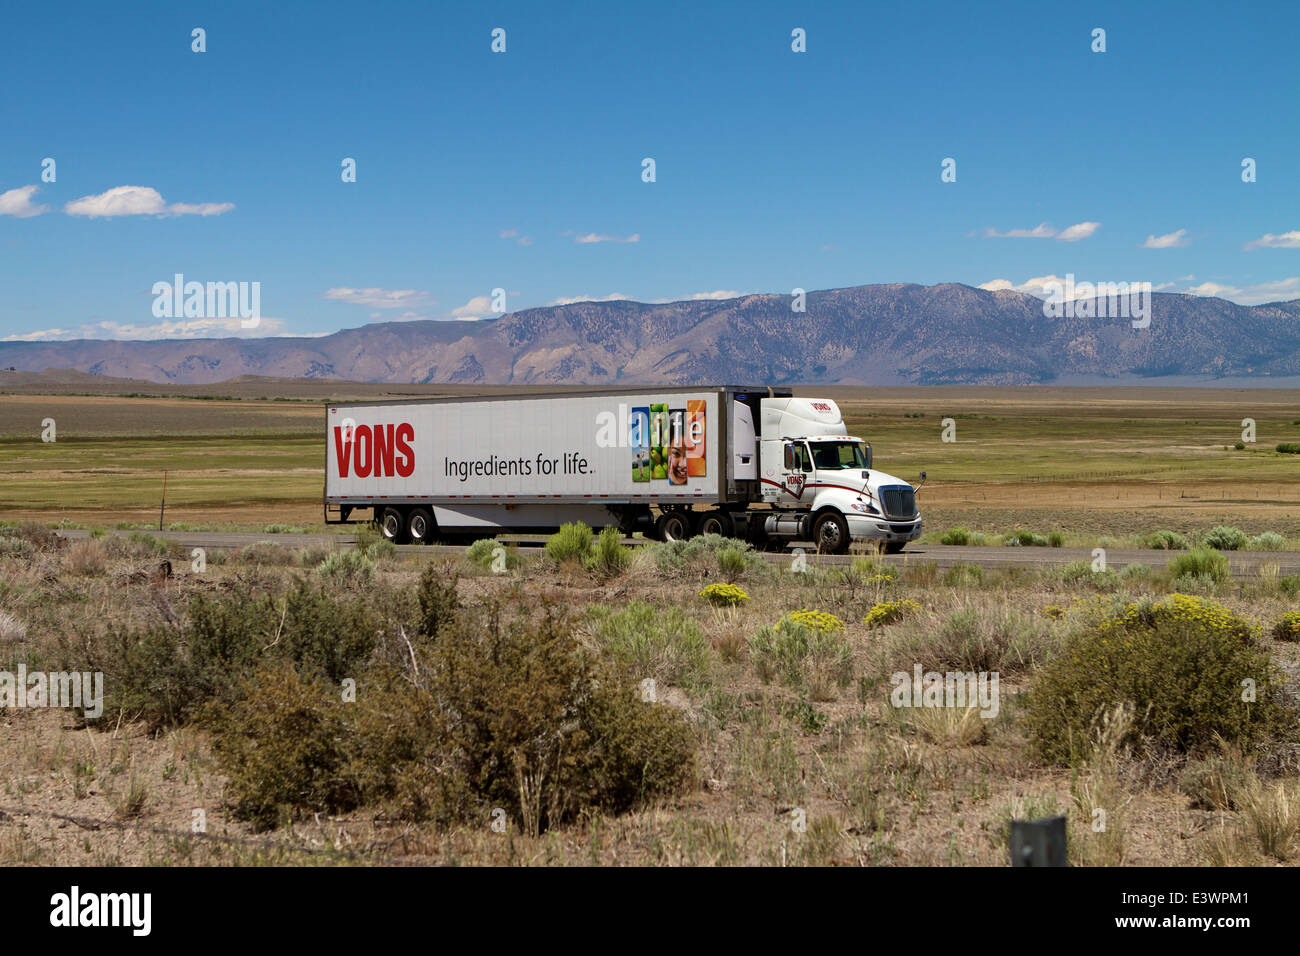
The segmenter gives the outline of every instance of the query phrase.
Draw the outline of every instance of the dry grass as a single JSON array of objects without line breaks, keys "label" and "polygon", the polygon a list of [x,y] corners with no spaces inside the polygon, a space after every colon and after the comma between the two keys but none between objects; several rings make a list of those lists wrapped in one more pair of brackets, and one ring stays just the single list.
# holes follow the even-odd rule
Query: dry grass
[{"label": "dry grass", "polygon": [[[664,578],[648,553],[637,552],[633,571],[607,583],[577,567],[558,571],[526,558],[507,575],[463,575],[460,599],[474,605],[509,592],[527,601],[552,599],[573,609],[638,600],[685,609],[701,628],[709,666],[699,687],[660,681],[660,705],[681,708],[699,729],[699,787],[684,798],[615,818],[593,817],[536,837],[483,825],[443,831],[360,813],[273,833],[266,848],[185,840],[194,807],[206,808],[209,832],[244,838],[254,834],[227,815],[206,732],[192,725],[152,738],[131,721],[87,731],[71,713],[0,711],[0,803],[176,829],[177,837],[88,831],[33,817],[0,822],[0,862],[194,864],[342,862],[350,850],[366,859],[501,865],[806,865],[955,864],[1006,865],[1005,818],[1070,807],[1074,861],[1096,865],[1191,865],[1208,861],[1295,863],[1295,783],[1273,779],[1229,797],[1231,773],[1222,770],[1213,809],[1191,808],[1177,786],[1179,772],[1138,773],[1147,757],[1115,747],[1117,721],[1098,727],[1090,759],[1072,774],[1030,760],[1015,706],[1016,686],[1003,675],[1001,713],[993,722],[963,708],[912,708],[901,714],[889,705],[889,673],[918,661],[954,662],[952,669],[979,670],[990,663],[1027,677],[1072,620],[1051,621],[1041,609],[1069,602],[1058,587],[1032,578],[956,589],[936,585],[915,565],[882,594],[921,602],[924,618],[871,632],[861,620],[878,595],[871,589],[844,587],[829,575],[776,574],[743,581],[751,601],[719,612],[693,596],[712,576]],[[171,579],[153,576],[159,558],[145,541],[128,548],[95,541],[105,563],[100,574],[73,573],[71,548],[0,559],[0,650],[77,664],[85,646],[111,624],[141,629],[183,614],[190,594],[221,595],[240,580],[273,591],[305,571],[256,548],[196,573],[180,560]],[[843,688],[836,679],[762,683],[746,653],[747,637],[796,609],[823,609],[845,620],[852,682]],[[1220,597],[1232,608],[1272,621],[1289,604],[1282,594],[1254,592],[1254,582],[1237,582]],[[385,563],[378,581],[410,588],[428,559],[420,555]],[[1300,674],[1300,646],[1273,644],[1280,664]],[[976,632],[966,641],[943,624],[972,614]],[[1104,809],[1106,830],[1093,831],[1095,809]],[[791,829],[794,809],[803,811],[804,829]],[[1008,623],[1033,623],[1027,639]]]}]

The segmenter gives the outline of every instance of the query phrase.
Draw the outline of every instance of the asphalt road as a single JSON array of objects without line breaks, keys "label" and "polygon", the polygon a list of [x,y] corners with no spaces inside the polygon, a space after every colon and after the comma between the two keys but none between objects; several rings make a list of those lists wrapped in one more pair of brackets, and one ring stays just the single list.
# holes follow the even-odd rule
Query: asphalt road
[{"label": "asphalt road", "polygon": [[[1033,567],[1060,565],[1078,561],[1092,562],[1094,556],[1089,549],[1073,548],[928,545],[911,544],[900,554],[879,556],[884,562],[895,565],[932,561],[941,569],[962,563],[979,565],[987,569],[1016,566]],[[350,546],[356,541],[352,534],[267,534],[231,532],[190,532],[167,531],[149,533],[180,548],[239,548],[263,541],[290,548],[339,545]],[[1261,565],[1277,565],[1280,576],[1300,573],[1300,552],[1241,551],[1225,553],[1232,573],[1238,577],[1256,576]],[[1116,550],[1106,552],[1106,567],[1117,570],[1136,562],[1160,570],[1180,552],[1144,549]],[[398,552],[434,556],[464,553],[465,545],[402,545]],[[804,544],[809,564],[841,565],[850,563],[856,555],[814,555],[810,544]],[[521,548],[541,547],[545,536],[501,535],[501,539],[517,542]],[[63,537],[77,539],[89,537],[86,530],[65,529],[57,532]],[[764,557],[774,563],[791,561],[791,554],[770,553]],[[115,536],[128,536],[129,531],[109,531]],[[644,543],[643,539],[631,539],[636,544]]]}]

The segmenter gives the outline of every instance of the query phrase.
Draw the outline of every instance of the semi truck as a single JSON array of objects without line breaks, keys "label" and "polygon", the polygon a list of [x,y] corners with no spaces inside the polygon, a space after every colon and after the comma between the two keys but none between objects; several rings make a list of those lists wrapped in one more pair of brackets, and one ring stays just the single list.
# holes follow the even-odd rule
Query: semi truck
[{"label": "semi truck", "polygon": [[549,532],[578,520],[596,529],[609,526],[663,540],[681,540],[708,533],[744,539],[766,549],[780,550],[805,541],[821,552],[844,553],[857,541],[897,552],[923,532],[914,485],[874,468],[871,444],[848,433],[837,404],[831,399],[796,397],[790,388],[766,386],[648,387],[621,390],[327,404],[324,501],[326,523],[373,519],[383,537],[396,543],[419,543],[511,532]]}]

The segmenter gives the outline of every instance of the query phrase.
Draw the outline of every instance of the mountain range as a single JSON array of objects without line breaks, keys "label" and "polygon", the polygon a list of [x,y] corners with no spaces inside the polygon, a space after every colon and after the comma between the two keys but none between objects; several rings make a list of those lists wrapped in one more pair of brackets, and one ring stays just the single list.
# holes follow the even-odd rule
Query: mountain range
[{"label": "mountain range", "polygon": [[324,336],[123,341],[0,342],[0,367],[36,372],[52,368],[177,384],[209,384],[244,375],[397,383],[500,384],[652,384],[708,382],[937,385],[1098,384],[1111,380],[1277,380],[1300,377],[1300,300],[1244,307],[1219,298],[1163,293],[1152,294],[1150,327],[1134,329],[1128,318],[1048,317],[1040,298],[1013,291],[989,291],[948,282],[940,285],[881,284],[808,292],[805,311],[793,312],[789,295],[757,294],[722,300],[692,300],[655,304],[626,301],[585,302],[520,310],[491,320],[378,322]]}]

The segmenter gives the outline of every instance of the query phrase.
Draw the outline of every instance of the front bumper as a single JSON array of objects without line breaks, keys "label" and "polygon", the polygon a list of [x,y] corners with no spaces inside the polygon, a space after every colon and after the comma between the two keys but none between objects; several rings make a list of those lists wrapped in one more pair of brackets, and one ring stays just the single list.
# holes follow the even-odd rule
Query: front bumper
[{"label": "front bumper", "polygon": [[878,517],[858,515],[846,515],[852,541],[863,541],[906,542],[915,540],[921,536],[923,523],[921,517],[906,521],[892,521]]}]

